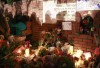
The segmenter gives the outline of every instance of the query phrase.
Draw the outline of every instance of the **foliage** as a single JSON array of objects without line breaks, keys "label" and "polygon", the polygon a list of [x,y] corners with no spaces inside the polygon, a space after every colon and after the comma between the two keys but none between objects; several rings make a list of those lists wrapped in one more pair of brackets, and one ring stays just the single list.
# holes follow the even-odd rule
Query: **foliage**
[{"label": "foliage", "polygon": [[10,43],[10,46],[8,48],[7,45],[2,44],[2,47],[0,49],[0,67],[2,68],[6,65],[7,65],[11,68],[13,68],[15,64],[14,58],[15,56],[12,52],[18,47],[19,43],[16,43],[16,46],[14,43]]},{"label": "foliage", "polygon": [[47,48],[51,46],[56,46],[57,41],[61,41],[62,40],[61,29],[55,29],[50,31],[49,31],[42,34],[40,34],[44,36],[42,38],[43,40],[42,39],[43,43],[42,45],[47,47]]},{"label": "foliage", "polygon": [[37,41],[32,42],[34,43],[30,43],[34,45],[33,48],[36,47],[40,46],[39,45],[39,42]]},{"label": "foliage", "polygon": [[75,40],[71,39],[67,42],[71,45],[74,46],[74,41]]},{"label": "foliage", "polygon": [[79,36],[80,36],[81,32],[76,32],[76,35]]},{"label": "foliage", "polygon": [[[52,67],[55,68],[74,68],[75,65],[74,64],[73,58],[70,56],[64,53],[65,54],[58,54],[57,56],[55,52],[51,52],[48,50],[47,49],[48,47],[55,46],[55,47],[59,45],[61,45],[61,43],[63,43],[58,41],[62,41],[61,31],[58,29],[54,29],[53,31],[49,32],[45,32],[44,35],[43,40],[41,41],[43,41],[42,45],[44,46],[39,49],[37,50],[39,50],[38,55],[37,55],[31,60],[29,61],[31,62],[27,62],[24,58],[23,60],[23,57],[21,61],[19,61],[19,66],[23,68],[42,68],[40,67],[44,68],[48,68],[45,66],[50,66],[52,68]],[[16,55],[12,53],[20,44],[15,42],[12,43],[12,41],[9,45],[11,46],[8,47],[4,45],[3,44],[0,50],[0,55],[1,53],[0,58],[0,66],[1,66],[0,68],[4,68],[5,65],[10,66],[8,67],[12,68],[16,65],[16,61],[14,60]],[[74,40],[73,42],[72,38],[70,41],[69,39],[69,44],[73,45]],[[34,42],[34,45],[38,46],[39,44],[38,42]],[[61,53],[62,53],[62,52],[60,49]],[[37,58],[39,57],[40,59]]]},{"label": "foliage", "polygon": [[70,57],[63,56],[59,57],[59,67],[62,68],[75,68],[74,62],[71,58],[71,57]]},{"label": "foliage", "polygon": [[46,55],[47,55],[47,50],[44,48],[39,51],[39,56],[43,56],[42,57]]}]

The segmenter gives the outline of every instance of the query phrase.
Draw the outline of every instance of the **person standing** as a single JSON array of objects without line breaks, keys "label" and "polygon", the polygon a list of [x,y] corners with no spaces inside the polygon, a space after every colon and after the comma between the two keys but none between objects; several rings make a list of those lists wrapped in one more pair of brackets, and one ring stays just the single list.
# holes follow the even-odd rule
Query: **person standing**
[{"label": "person standing", "polygon": [[22,32],[26,29],[26,25],[22,20],[22,15],[20,14],[16,15],[15,18],[14,22],[15,22],[14,26],[16,33],[15,31],[15,35],[19,36],[23,34]]},{"label": "person standing", "polygon": [[9,18],[8,20],[6,17],[5,18],[1,12],[0,13],[0,36],[1,34],[6,35],[10,34],[10,28],[8,22]]},{"label": "person standing", "polygon": [[32,21],[31,17],[27,17],[26,26],[26,28],[22,33],[26,35],[26,41],[30,41],[31,44],[32,36]]}]

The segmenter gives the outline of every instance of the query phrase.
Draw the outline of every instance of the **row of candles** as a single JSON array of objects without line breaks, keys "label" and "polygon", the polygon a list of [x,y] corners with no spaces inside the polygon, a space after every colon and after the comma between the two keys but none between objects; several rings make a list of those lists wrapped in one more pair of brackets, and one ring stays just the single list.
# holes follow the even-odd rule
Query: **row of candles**
[{"label": "row of candles", "polygon": [[[82,50],[78,50],[71,56],[76,57],[80,59],[77,61],[75,61],[75,66],[78,67],[82,66],[84,63],[84,61],[87,60],[91,57],[91,53],[89,52],[83,53],[83,51]],[[35,52],[32,54],[30,54],[30,47],[26,48],[25,51],[24,55],[21,55],[26,59],[28,60],[26,61],[29,61],[33,59],[33,57],[38,55],[39,51],[41,48],[46,48],[43,46],[38,46],[40,47],[36,50],[32,50]],[[17,53],[21,54],[22,52],[20,48],[19,50],[18,48]],[[84,60],[82,59],[81,58],[81,57],[83,54],[85,59]]]}]

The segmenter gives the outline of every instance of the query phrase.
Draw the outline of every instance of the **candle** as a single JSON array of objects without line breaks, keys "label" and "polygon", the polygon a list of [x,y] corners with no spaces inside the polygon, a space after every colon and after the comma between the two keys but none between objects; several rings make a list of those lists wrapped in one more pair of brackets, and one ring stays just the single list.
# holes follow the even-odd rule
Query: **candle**
[{"label": "candle", "polygon": [[84,65],[84,61],[83,59],[82,61],[80,57],[79,60],[75,62],[75,67],[78,68],[83,68],[84,67],[83,63]]},{"label": "candle", "polygon": [[25,51],[25,55],[23,56],[28,57],[29,57],[30,53],[29,55],[29,49],[28,47]]},{"label": "candle", "polygon": [[16,52],[19,54],[21,54],[22,53],[20,49]]},{"label": "candle", "polygon": [[86,60],[87,60],[91,57],[91,53],[89,52],[85,52],[87,53],[84,53]]},{"label": "candle", "polygon": [[77,57],[80,58],[83,53],[83,51],[81,50],[77,50],[77,51],[73,56],[73,57]]}]

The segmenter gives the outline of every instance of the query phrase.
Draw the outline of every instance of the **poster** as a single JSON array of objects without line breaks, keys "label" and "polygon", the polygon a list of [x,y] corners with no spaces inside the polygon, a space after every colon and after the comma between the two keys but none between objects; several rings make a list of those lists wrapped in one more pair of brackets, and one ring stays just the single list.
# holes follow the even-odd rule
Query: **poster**
[{"label": "poster", "polygon": [[[43,23],[55,23],[57,20],[62,20],[62,21],[75,21],[75,13],[76,13],[76,3],[75,0],[72,0],[72,2],[70,0],[66,0],[64,1],[64,0],[61,0],[61,3],[60,0],[49,0],[49,1],[43,1]],[[58,1],[59,1],[59,2]],[[60,2],[60,3],[59,2]]]},{"label": "poster", "polygon": [[59,5],[59,3],[55,9],[58,14],[57,15],[57,20],[70,21],[75,21],[75,17],[76,9],[76,3],[66,3],[68,4],[63,4]]},{"label": "poster", "polygon": [[46,23],[44,22],[49,23],[53,23],[51,22],[56,21],[56,14],[57,14],[55,10],[53,9],[56,7],[56,3],[55,5],[54,1],[43,1],[43,23]]},{"label": "poster", "polygon": [[100,10],[100,0],[77,0],[77,11],[88,10]]}]

